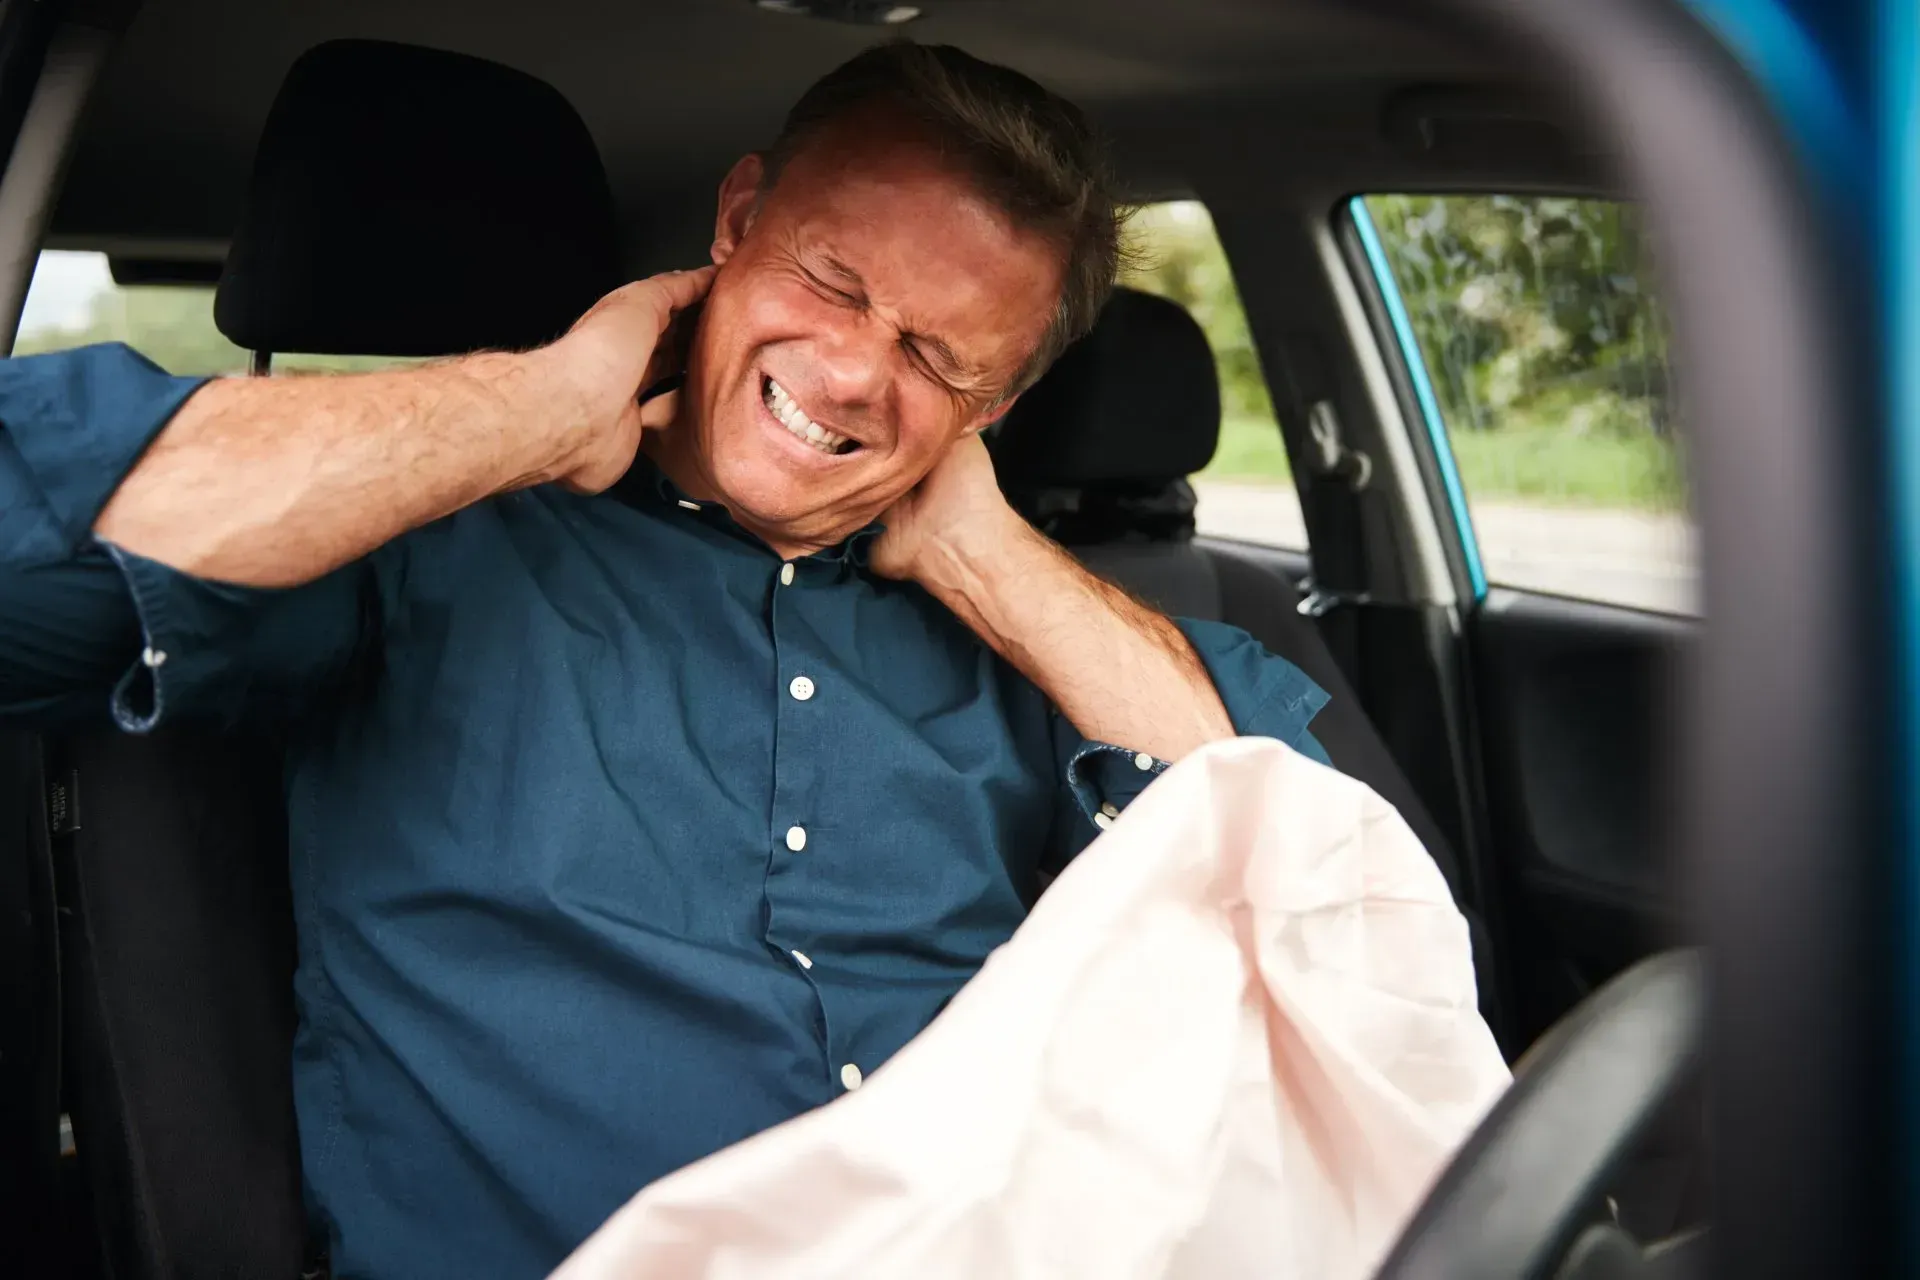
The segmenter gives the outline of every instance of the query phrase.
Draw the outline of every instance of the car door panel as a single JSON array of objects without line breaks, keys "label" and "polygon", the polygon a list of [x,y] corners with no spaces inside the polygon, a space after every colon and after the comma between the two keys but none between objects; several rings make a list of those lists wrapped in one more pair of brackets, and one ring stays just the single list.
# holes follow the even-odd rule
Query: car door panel
[{"label": "car door panel", "polygon": [[1475,707],[1487,827],[1510,931],[1518,1012],[1529,1031],[1542,1028],[1580,996],[1635,959],[1676,939],[1677,909],[1669,864],[1671,796],[1666,782],[1677,775],[1673,729],[1676,674],[1694,627],[1687,620],[1594,603],[1495,587],[1468,617],[1467,653]]}]

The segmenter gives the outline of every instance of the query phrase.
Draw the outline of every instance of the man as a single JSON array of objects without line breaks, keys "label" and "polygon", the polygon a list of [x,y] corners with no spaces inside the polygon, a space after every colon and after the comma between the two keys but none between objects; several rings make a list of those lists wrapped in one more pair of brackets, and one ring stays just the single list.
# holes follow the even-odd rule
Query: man
[{"label": "man", "polygon": [[[1166,620],[1092,577],[1016,517],[999,495],[979,434],[1092,322],[1116,270],[1117,220],[1081,113],[1024,78],[950,50],[891,44],[858,57],[807,92],[769,152],[740,160],[721,186],[711,265],[618,290],[551,347],[358,378],[184,381],[110,348],[13,362],[0,373],[1,702],[15,718],[46,718],[105,703],[130,731],[180,719],[272,718],[289,737],[288,792],[299,962],[295,1086],[306,1185],[340,1276],[540,1275],[638,1187],[674,1168],[852,1089],[925,1025],[1020,923],[1042,876],[1084,846],[1169,760],[1234,733],[1271,735],[1317,752],[1305,730],[1323,695],[1238,631]],[[675,334],[698,310],[678,396],[638,399],[681,367]]]}]

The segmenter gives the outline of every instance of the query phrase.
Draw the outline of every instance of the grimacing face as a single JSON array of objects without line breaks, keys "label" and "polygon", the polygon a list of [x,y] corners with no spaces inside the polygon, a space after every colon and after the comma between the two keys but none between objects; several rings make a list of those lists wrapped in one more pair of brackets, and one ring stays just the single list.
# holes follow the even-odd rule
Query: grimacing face
[{"label": "grimacing face", "polygon": [[737,521],[787,556],[828,547],[874,519],[925,476],[952,445],[1006,410],[1001,398],[1040,341],[1056,305],[1064,272],[1058,250],[1043,237],[1017,227],[920,137],[880,113],[859,113],[824,128],[803,146],[768,190],[759,156],[742,158],[722,184],[712,257],[719,267],[689,352],[687,382],[678,416],[655,450],[684,488],[724,503]]}]

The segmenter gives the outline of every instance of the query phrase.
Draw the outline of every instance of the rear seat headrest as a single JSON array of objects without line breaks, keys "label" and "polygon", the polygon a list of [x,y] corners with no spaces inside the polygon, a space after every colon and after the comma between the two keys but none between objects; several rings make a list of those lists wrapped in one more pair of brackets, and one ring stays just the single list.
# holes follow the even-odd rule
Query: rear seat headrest
[{"label": "rear seat headrest", "polygon": [[429,356],[493,347],[529,347],[556,336],[620,279],[613,201],[597,150],[582,120],[556,88],[520,71],[464,55],[386,42],[347,40],[318,45],[295,61],[266,120],[245,205],[218,290],[214,314],[220,331],[243,348],[280,352]]},{"label": "rear seat headrest", "polygon": [[1011,490],[1162,484],[1198,472],[1211,460],[1218,440],[1220,409],[1218,377],[1212,352],[1198,323],[1178,303],[1134,289],[1116,289],[1090,334],[1067,351],[1045,375],[1018,400],[994,433],[994,460],[1002,486]]}]

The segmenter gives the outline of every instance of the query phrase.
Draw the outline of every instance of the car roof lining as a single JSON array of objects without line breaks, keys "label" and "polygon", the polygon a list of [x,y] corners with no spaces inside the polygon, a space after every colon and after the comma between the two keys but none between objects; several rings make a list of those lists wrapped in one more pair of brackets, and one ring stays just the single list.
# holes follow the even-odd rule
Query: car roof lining
[{"label": "car roof lining", "polygon": [[[508,63],[554,83],[584,116],[607,165],[636,272],[704,259],[716,184],[734,158],[770,140],[790,102],[819,74],[888,32],[761,11],[745,0],[689,0],[620,6],[589,0],[313,0],[151,0],[139,8],[100,81],[53,218],[49,244],[168,258],[217,257],[236,219],[260,126],[287,67],[309,46],[343,36],[390,39],[456,50]],[[1028,72],[1083,104],[1108,133],[1127,194],[1136,199],[1257,192],[1276,202],[1331,201],[1351,190],[1500,181],[1586,188],[1605,184],[1594,158],[1559,128],[1560,142],[1513,147],[1511,130],[1483,127],[1487,118],[1559,119],[1563,108],[1520,91],[1489,50],[1432,24],[1323,0],[1256,5],[1242,0],[1184,0],[1172,17],[1160,0],[1059,0],[1040,6],[1000,0],[925,0],[926,17],[905,30],[916,40],[953,43]],[[1394,108],[1410,94],[1462,94],[1523,107],[1463,113],[1468,144],[1445,158],[1409,147]]]}]

